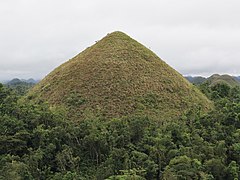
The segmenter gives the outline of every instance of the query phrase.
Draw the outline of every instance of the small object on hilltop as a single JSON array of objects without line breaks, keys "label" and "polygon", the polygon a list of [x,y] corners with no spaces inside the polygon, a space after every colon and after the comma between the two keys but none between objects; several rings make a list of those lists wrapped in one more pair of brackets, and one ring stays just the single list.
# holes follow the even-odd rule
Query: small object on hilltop
[{"label": "small object on hilltop", "polygon": [[144,46],[122,32],[113,32],[108,35],[70,60],[61,65],[44,78],[40,83],[36,85],[28,95],[28,99],[43,99],[48,101],[53,106],[58,106],[65,107],[69,112],[70,117],[74,120],[83,118],[89,115],[99,116],[107,118],[121,117],[131,115],[142,114],[164,120],[173,119],[177,117],[195,106],[201,107],[202,110],[208,110],[212,108],[212,103],[180,74],[168,65],[155,54]]}]

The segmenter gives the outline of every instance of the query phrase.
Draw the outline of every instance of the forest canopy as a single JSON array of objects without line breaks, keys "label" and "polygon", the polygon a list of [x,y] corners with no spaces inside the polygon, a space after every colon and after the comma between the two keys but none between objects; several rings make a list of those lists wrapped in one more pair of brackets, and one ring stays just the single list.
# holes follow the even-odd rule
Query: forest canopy
[{"label": "forest canopy", "polygon": [[230,87],[224,84],[220,84],[213,87],[203,84],[198,88],[215,102],[215,109],[208,113],[202,114],[199,108],[193,109],[175,121],[166,121],[161,123],[146,116],[129,116],[122,118],[113,118],[107,120],[103,117],[89,115],[87,118],[77,123],[68,120],[65,111],[60,108],[51,108],[46,102],[26,103],[22,100],[22,96],[0,84],[0,179],[97,179],[239,179],[240,151],[240,89],[236,87]]}]

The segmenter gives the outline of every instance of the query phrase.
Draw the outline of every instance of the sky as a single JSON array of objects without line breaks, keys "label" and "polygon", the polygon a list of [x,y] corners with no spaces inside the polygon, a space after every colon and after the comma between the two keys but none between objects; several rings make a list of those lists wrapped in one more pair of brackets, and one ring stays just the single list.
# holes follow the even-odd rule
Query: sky
[{"label": "sky", "polygon": [[197,75],[208,76],[215,73],[224,74],[240,75],[240,0],[119,0],[0,0],[0,80],[8,80],[16,77],[21,78],[30,78],[41,79],[58,66],[73,57],[105,36],[109,33],[115,31],[122,31],[129,35],[149,48],[168,64],[184,75]]}]

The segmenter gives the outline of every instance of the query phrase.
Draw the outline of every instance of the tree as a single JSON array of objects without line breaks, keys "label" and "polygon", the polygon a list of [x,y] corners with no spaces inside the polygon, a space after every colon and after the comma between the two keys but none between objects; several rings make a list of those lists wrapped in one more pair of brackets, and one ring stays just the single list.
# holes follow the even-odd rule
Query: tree
[{"label": "tree", "polygon": [[201,162],[196,159],[192,159],[184,155],[185,156],[178,156],[172,159],[169,164],[168,167],[167,165],[163,174],[163,179],[199,179],[204,176],[208,176],[206,174],[205,175],[201,169],[201,166],[202,168]]}]

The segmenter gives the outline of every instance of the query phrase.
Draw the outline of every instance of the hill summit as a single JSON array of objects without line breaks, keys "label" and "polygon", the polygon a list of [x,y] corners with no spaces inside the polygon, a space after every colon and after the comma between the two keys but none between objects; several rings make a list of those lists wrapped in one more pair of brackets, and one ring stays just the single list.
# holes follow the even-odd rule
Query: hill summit
[{"label": "hill summit", "polygon": [[150,50],[122,32],[113,32],[105,37],[70,60],[58,67],[47,76],[37,85],[33,89],[28,96],[41,98],[47,100],[52,105],[56,106],[60,105],[69,109],[74,118],[83,117],[90,112],[96,115],[112,118],[141,113],[157,117],[161,119],[175,118],[196,105],[206,110],[211,108],[211,102],[191,84]]}]

